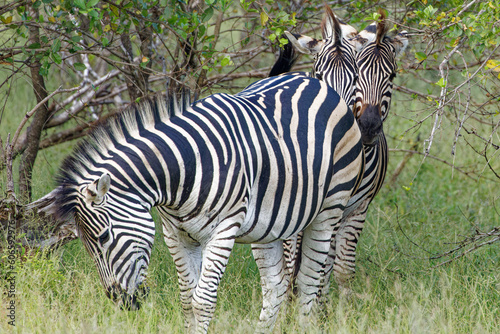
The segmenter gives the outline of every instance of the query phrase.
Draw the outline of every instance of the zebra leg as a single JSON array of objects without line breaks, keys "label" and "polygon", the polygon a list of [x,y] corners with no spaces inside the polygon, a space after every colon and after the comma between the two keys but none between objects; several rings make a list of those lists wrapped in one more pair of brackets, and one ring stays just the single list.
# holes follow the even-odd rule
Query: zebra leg
[{"label": "zebra leg", "polygon": [[266,333],[271,331],[275,323],[282,304],[287,294],[290,275],[286,274],[283,259],[283,240],[278,240],[268,244],[252,244],[252,252],[260,273],[263,299],[263,304],[259,319],[259,323],[257,327],[256,333]]},{"label": "zebra leg", "polygon": [[188,234],[175,228],[171,223],[164,219],[163,224],[164,238],[176,267],[178,278],[178,282],[180,290],[180,299],[185,321],[185,327],[187,332],[193,332],[196,326],[195,317],[192,304],[194,288],[196,288],[200,275],[200,265],[202,260],[201,247],[199,243],[190,238]]},{"label": "zebra leg", "polygon": [[217,291],[228,262],[229,257],[234,246],[235,238],[241,225],[232,219],[220,223],[208,241],[204,244],[202,252],[203,256],[200,278],[194,291],[192,303],[194,315],[196,320],[196,333],[206,333],[211,319],[215,311],[217,296]]},{"label": "zebra leg", "polygon": [[[283,254],[285,261],[285,274],[291,277],[295,274],[295,269],[298,264],[297,262],[298,258],[298,253],[300,249],[301,233],[291,237],[283,241],[284,254]],[[294,282],[289,282],[292,283]]]},{"label": "zebra leg", "polygon": [[[363,203],[345,219],[336,233],[334,239],[332,239],[332,248],[335,252],[335,257],[333,265],[333,271],[336,282],[339,287],[340,296],[350,296],[352,292],[350,284],[355,274],[355,265],[356,249],[359,238],[363,228],[367,213],[368,206],[372,199],[366,199]],[[330,275],[325,269],[325,274]]]},{"label": "zebra leg", "polygon": [[305,229],[302,237],[301,254],[301,261],[296,280],[297,284],[299,305],[302,316],[307,316],[316,302],[320,291],[320,285],[329,251],[333,228],[342,217],[342,209],[337,208],[321,212],[313,223]]},{"label": "zebra leg", "polygon": [[320,306],[326,305],[328,301],[329,292],[330,288],[330,279],[332,272],[335,259],[335,239],[336,231],[334,230],[331,240],[330,248],[328,254],[327,260],[323,271],[320,283],[319,297],[318,301]]}]

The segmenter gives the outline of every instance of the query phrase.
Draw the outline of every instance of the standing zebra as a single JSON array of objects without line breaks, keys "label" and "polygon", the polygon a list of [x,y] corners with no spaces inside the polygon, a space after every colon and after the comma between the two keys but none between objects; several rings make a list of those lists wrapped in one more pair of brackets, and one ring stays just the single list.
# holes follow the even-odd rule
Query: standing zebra
[{"label": "standing zebra", "polygon": [[64,161],[58,176],[58,187],[31,206],[62,220],[75,220],[80,238],[95,262],[108,297],[128,307],[137,308],[148,266],[156,227],[149,212],[152,207],[157,207],[162,219],[165,240],[176,265],[182,305],[188,331],[206,333],[215,309],[217,290],[234,243],[266,244],[266,252],[254,251],[264,285],[263,292],[264,305],[277,305],[272,309],[263,309],[260,318],[260,330],[272,329],[280,303],[272,300],[281,296],[269,292],[286,290],[288,282],[282,270],[277,276],[265,266],[276,261],[283,262],[283,241],[303,230],[302,249],[303,258],[297,278],[301,314],[308,315],[319,291],[321,269],[326,261],[333,228],[341,219],[344,208],[361,179],[363,162],[361,135],[352,113],[338,94],[325,83],[316,79],[297,76],[281,76],[258,81],[236,95],[216,94],[196,102],[186,110],[172,99],[155,98],[142,102],[96,130]]},{"label": "standing zebra", "polygon": [[396,59],[406,48],[408,44],[407,33],[403,31],[392,38],[386,36],[389,27],[386,21],[385,11],[379,10],[380,18],[378,22],[374,22],[358,34],[356,38],[362,42],[365,47],[356,55],[356,62],[358,70],[355,92],[355,102],[353,111],[362,135],[363,149],[365,156],[365,169],[363,179],[360,186],[354,196],[350,199],[345,211],[340,228],[334,233],[336,237],[332,240],[329,258],[325,272],[325,294],[328,290],[330,274],[333,268],[334,276],[343,294],[350,294],[349,282],[353,279],[355,272],[356,247],[365,222],[369,205],[380,189],[384,181],[386,173],[388,160],[388,151],[386,139],[383,130],[383,122],[388,114],[392,94],[393,80],[396,75],[397,64]]},{"label": "standing zebra", "polygon": [[[286,73],[292,75],[314,77],[325,82],[336,91],[352,110],[354,102],[354,91],[357,74],[356,55],[363,47],[367,39],[355,38],[358,33],[356,29],[338,19],[329,6],[325,4],[325,13],[321,25],[322,39],[318,40],[301,34],[292,34],[287,31],[285,33],[290,42],[285,46],[285,50],[281,50],[279,58],[268,75],[275,76],[290,70],[296,58],[292,45],[301,52],[312,55],[315,61],[312,73],[302,72]],[[291,284],[293,285],[301,260],[300,250],[302,233],[284,241],[285,268],[288,276],[292,278]],[[264,252],[265,245],[252,247],[258,247]],[[273,270],[277,272],[282,268],[278,266]],[[340,226],[336,225],[333,229],[337,230]],[[322,285],[328,283],[323,281]]]},{"label": "standing zebra", "polygon": [[[389,109],[392,90],[392,81],[395,76],[397,56],[403,52],[408,43],[405,31],[392,38],[386,37],[385,11],[380,11],[381,20],[372,24],[354,37],[355,29],[343,24],[344,37],[350,38],[348,42],[361,49],[356,55],[356,74],[354,80],[346,59],[338,56],[338,52],[320,54],[315,59],[312,75],[324,80],[338,91],[343,93],[343,97],[352,107],[361,131],[365,158],[365,169],[361,185],[348,203],[341,224],[336,226],[324,275],[324,280],[320,295],[324,296],[328,294],[330,277],[332,270],[342,294],[350,294],[349,282],[355,274],[355,253],[358,239],[365,222],[368,206],[381,188],[386,174],[388,155],[387,145],[382,125]],[[318,44],[313,38],[287,34],[289,39],[296,49],[304,53],[314,54],[304,47]],[[274,68],[279,69],[270,75],[277,75],[290,70],[295,57],[289,53],[281,54]],[[285,254],[287,258],[288,266],[295,266],[294,254],[301,245],[295,245],[293,239],[285,241]],[[288,52],[294,51],[289,48]]]}]

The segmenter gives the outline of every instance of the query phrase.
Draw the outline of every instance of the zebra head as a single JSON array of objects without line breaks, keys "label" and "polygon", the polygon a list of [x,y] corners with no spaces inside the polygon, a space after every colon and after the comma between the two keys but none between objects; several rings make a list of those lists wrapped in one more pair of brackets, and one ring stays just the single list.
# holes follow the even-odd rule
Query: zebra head
[{"label": "zebra head", "polygon": [[88,252],[96,263],[100,278],[108,297],[124,308],[135,310],[140,307],[140,299],[147,294],[147,289],[144,285],[154,237],[154,223],[148,209],[132,199],[119,196],[116,191],[111,191],[111,176],[105,172],[102,176],[89,183],[80,185],[75,194],[74,216],[78,230],[79,236]]},{"label": "zebra head", "polygon": [[404,51],[408,44],[407,31],[403,31],[392,38],[386,36],[388,29],[386,22],[386,18],[385,11],[379,10],[381,18],[378,22],[374,22],[361,32],[354,39],[365,45],[356,57],[356,62],[358,70],[358,77],[355,92],[355,100],[354,113],[362,134],[363,144],[372,146],[382,131],[382,124],[387,116],[389,110],[393,85],[392,81],[396,75],[397,64],[396,61],[397,57]]},{"label": "zebra head", "polygon": [[324,81],[338,93],[352,109],[353,103],[353,94],[357,73],[356,63],[355,61],[357,52],[359,52],[363,46],[364,40],[360,39],[353,39],[357,34],[357,30],[351,26],[340,21],[334,14],[329,6],[325,6],[325,15],[321,24],[322,36],[323,40],[320,40],[303,35],[293,34],[287,31],[285,33],[290,42],[302,53],[313,55],[315,59],[312,76]]},{"label": "zebra head", "polygon": [[59,221],[75,221],[78,235],[97,266],[99,275],[107,296],[123,308],[137,310],[140,306],[140,299],[146,296],[148,290],[144,285],[154,237],[155,226],[148,208],[134,197],[120,191],[120,181],[112,184],[110,174],[104,173],[99,177],[82,175],[85,168],[81,156],[75,155],[66,160],[61,169],[59,180],[60,185],[56,189],[32,204],[30,208],[36,208],[39,212],[51,215]]}]

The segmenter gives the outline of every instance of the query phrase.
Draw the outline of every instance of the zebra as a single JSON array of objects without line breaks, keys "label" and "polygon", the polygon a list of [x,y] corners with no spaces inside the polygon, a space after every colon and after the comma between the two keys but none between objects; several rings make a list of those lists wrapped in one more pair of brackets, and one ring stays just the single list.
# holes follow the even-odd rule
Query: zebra
[{"label": "zebra", "polygon": [[[124,307],[136,309],[147,292],[145,281],[156,228],[149,210],[157,208],[162,220],[164,238],[175,263],[186,329],[190,332],[206,333],[216,305],[217,290],[234,243],[254,243],[253,253],[260,271],[263,288],[263,303],[258,330],[267,331],[273,327],[288,281],[282,270],[276,274],[271,268],[276,261],[283,262],[283,240],[303,231],[302,248],[303,259],[297,276],[298,298],[302,316],[309,315],[319,289],[321,268],[326,261],[333,228],[338,222],[349,199],[361,180],[363,161],[361,135],[352,113],[338,94],[325,83],[313,78],[298,76],[279,76],[258,81],[235,95],[215,94],[195,102],[188,108],[171,97],[158,96],[141,102],[95,130],[64,160],[57,177],[58,187],[31,205],[61,221],[75,220],[78,230],[78,235],[97,266],[100,278],[108,297]],[[259,251],[258,244],[266,246]]]},{"label": "zebra", "polygon": [[332,239],[330,254],[325,271],[325,291],[328,291],[329,282],[328,278],[332,270],[342,294],[348,295],[352,293],[350,285],[355,273],[356,247],[366,219],[368,207],[381,188],[385,179],[388,161],[388,150],[386,138],[383,129],[383,123],[388,114],[392,95],[393,81],[396,75],[397,65],[397,59],[404,51],[408,45],[407,31],[401,31],[391,38],[387,34],[390,27],[386,20],[385,10],[379,10],[380,17],[378,21],[371,24],[355,37],[363,43],[364,47],[356,56],[358,75],[356,82],[354,107],[353,111],[362,135],[363,149],[365,157],[365,169],[363,179],[360,186],[355,194],[348,202],[340,228],[335,232],[335,239]]},{"label": "zebra", "polygon": [[[407,33],[403,31],[393,38],[386,37],[387,29],[385,11],[379,11],[380,20],[369,25],[366,29],[355,35],[355,28],[346,28],[348,41],[357,46],[356,61],[356,80],[344,80],[351,77],[351,73],[343,63],[328,57],[316,57],[311,76],[321,72],[317,79],[330,78],[327,83],[338,91],[344,92],[344,98],[352,107],[362,134],[363,148],[365,159],[365,168],[361,185],[349,201],[340,224],[335,229],[325,270],[320,295],[324,303],[329,290],[329,279],[333,270],[341,295],[351,295],[351,290],[349,284],[355,273],[356,246],[365,221],[369,205],[381,188],[386,174],[388,158],[387,142],[383,130],[383,124],[390,106],[392,84],[397,66],[396,59],[404,51],[408,44]],[[293,49],[287,48],[280,56],[269,75],[277,75],[290,70],[296,58],[293,54]],[[298,240],[291,239],[285,242],[285,255],[288,267],[294,267],[298,251],[300,247],[300,234]],[[314,39],[302,37],[303,42],[288,32],[287,36],[296,49],[303,53],[310,53],[303,46],[314,45]],[[294,269],[289,269],[293,276]],[[347,70],[348,75],[342,74]]]},{"label": "zebra", "polygon": [[[276,76],[288,71],[287,75],[296,75],[314,77],[325,82],[336,91],[352,110],[354,102],[354,91],[357,72],[356,55],[363,47],[367,39],[358,38],[358,31],[338,18],[329,6],[325,5],[325,11],[321,26],[322,39],[318,40],[305,35],[295,34],[285,30],[285,34],[289,41],[280,52],[279,57],[270,71],[269,76]],[[300,254],[301,234],[284,241],[284,252],[286,272],[291,277],[289,289],[293,289],[294,279],[301,261]],[[312,72],[289,72],[297,58],[294,48],[303,53],[312,55],[315,60]]]}]

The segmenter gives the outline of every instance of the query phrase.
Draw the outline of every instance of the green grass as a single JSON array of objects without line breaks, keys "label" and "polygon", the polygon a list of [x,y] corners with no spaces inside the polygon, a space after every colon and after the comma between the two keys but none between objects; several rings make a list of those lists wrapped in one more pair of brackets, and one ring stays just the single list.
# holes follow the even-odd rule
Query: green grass
[{"label": "green grass", "polygon": [[[355,296],[351,301],[340,300],[334,284],[325,317],[312,320],[307,332],[346,333],[500,333],[500,275],[498,269],[499,247],[495,245],[483,248],[448,265],[431,269],[438,262],[428,260],[429,252],[438,252],[451,248],[446,243],[461,240],[460,235],[471,233],[470,219],[485,229],[496,225],[496,211],[488,205],[496,195],[496,184],[489,181],[476,182],[456,175],[451,180],[451,170],[430,162],[421,167],[416,180],[409,191],[402,188],[416,167],[417,157],[400,176],[398,187],[383,189],[371,207],[367,223],[359,245],[356,280],[353,285]],[[151,290],[149,298],[138,312],[122,311],[106,298],[93,264],[79,240],[75,241],[53,254],[30,255],[17,269],[18,304],[16,333],[183,333],[183,321],[174,267],[165,245],[157,234],[149,276]],[[252,333],[259,314],[261,299],[258,273],[248,246],[237,245],[221,285],[217,311],[210,329],[210,333]],[[303,328],[297,322],[297,312],[292,305],[276,326],[276,333],[304,333]],[[13,328],[7,326],[3,307],[0,312],[0,332],[7,332]],[[391,166],[398,162],[398,157],[393,155]]]},{"label": "green grass", "polygon": [[[450,155],[454,125],[445,119],[436,139],[431,153],[456,164],[484,172],[482,178],[476,182],[440,162],[427,158],[422,164],[422,156],[413,155],[392,187],[384,186],[370,208],[367,222],[358,247],[357,272],[353,287],[356,296],[348,301],[339,299],[334,283],[330,292],[331,300],[324,315],[311,317],[307,332],[346,333],[500,333],[500,274],[498,261],[500,254],[498,243],[480,249],[446,265],[434,268],[441,260],[428,260],[429,256],[448,250],[465,235],[472,233],[476,226],[485,231],[499,225],[495,202],[498,198],[498,183],[477,156],[463,142],[459,143],[456,158]],[[0,333],[183,333],[183,321],[175,270],[166,247],[158,233],[154,248],[149,272],[150,296],[138,312],[122,311],[106,298],[94,265],[78,239],[52,254],[29,253],[17,266],[16,287],[17,291],[16,328],[8,327],[6,313],[7,297],[2,295],[0,311]],[[210,328],[210,333],[253,333],[259,314],[261,301],[259,276],[248,245],[237,245],[221,285],[216,313]],[[418,119],[418,114],[407,111],[422,109],[417,101],[402,101],[403,96],[397,96],[385,127],[390,147],[407,148],[420,136],[419,151],[432,126],[425,123],[417,129],[406,132]],[[41,152],[34,174],[35,199],[52,189],[51,179],[61,160],[75,143]],[[275,333],[304,333],[304,325],[297,322],[297,311],[292,303],[276,324]],[[20,116],[17,112],[13,120],[4,117],[1,126],[3,140],[6,132],[14,127]],[[387,181],[403,157],[404,153],[392,152]]]}]

